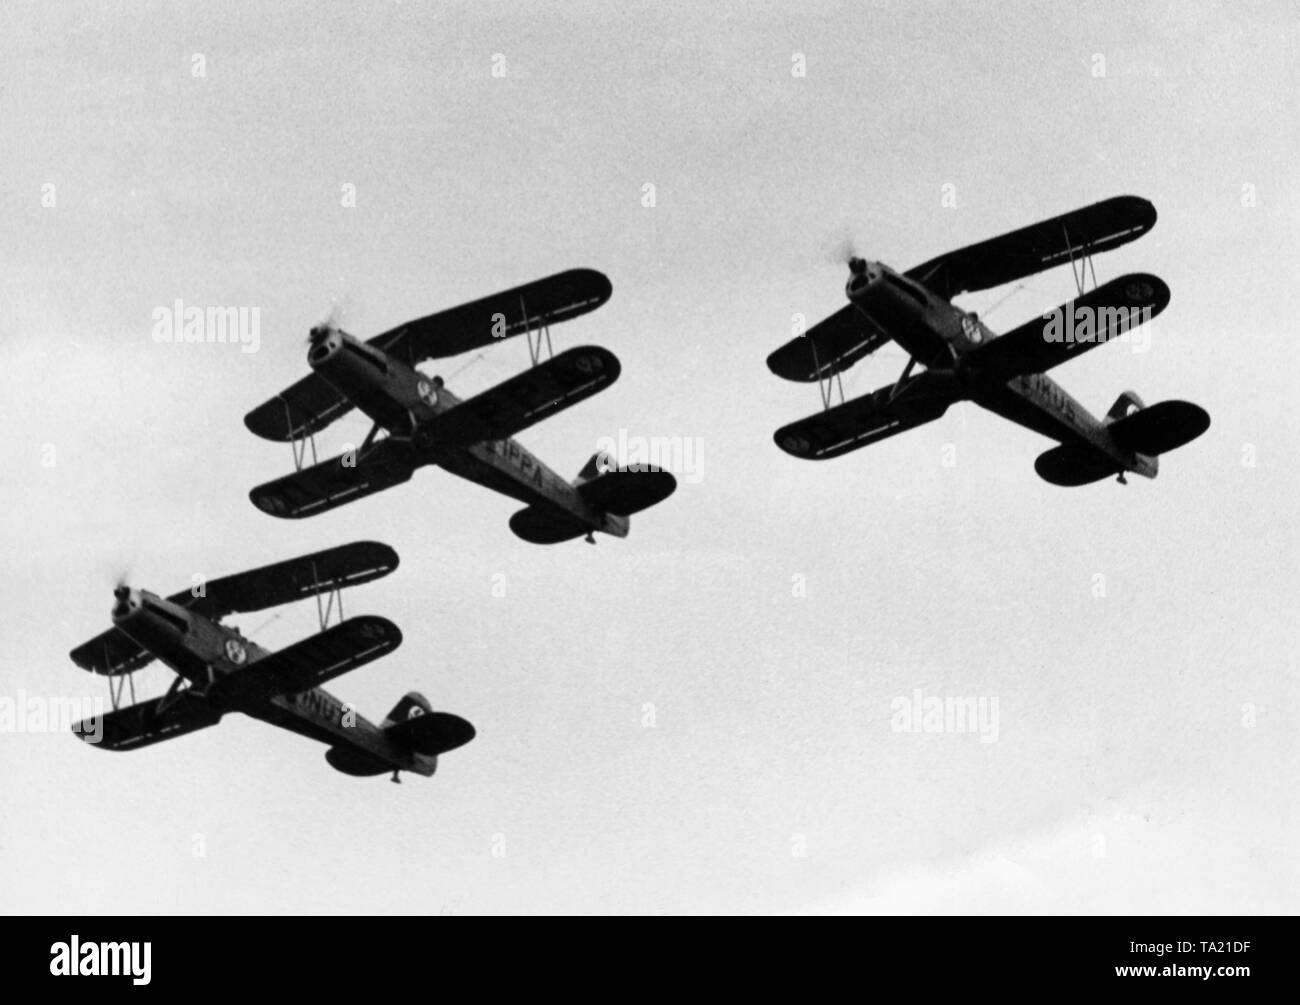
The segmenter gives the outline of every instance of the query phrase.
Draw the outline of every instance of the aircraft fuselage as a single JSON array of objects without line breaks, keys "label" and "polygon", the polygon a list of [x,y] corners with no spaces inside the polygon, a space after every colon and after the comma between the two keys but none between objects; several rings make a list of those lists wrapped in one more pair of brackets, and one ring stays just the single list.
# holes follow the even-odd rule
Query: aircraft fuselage
[{"label": "aircraft fuselage", "polygon": [[251,689],[239,686],[243,672],[272,653],[245,638],[239,631],[147,591],[122,587],[112,613],[113,625],[189,682],[193,694],[202,696],[219,712],[237,711],[327,744],[358,747],[399,769],[431,776],[435,759],[407,751],[391,741],[382,730],[322,687],[295,694],[261,696]]},{"label": "aircraft fuselage", "polygon": [[423,460],[524,503],[553,508],[576,518],[595,529],[616,537],[627,537],[629,524],[627,518],[601,512],[590,506],[573,486],[514,439],[487,440],[469,445],[438,442],[435,419],[463,402],[436,377],[427,377],[408,363],[334,328],[321,328],[313,332],[313,345],[307,357],[312,368],[391,436],[409,440]]},{"label": "aircraft fuselage", "polygon": [[1009,420],[1062,443],[1090,445],[1113,459],[1123,469],[1153,478],[1156,470],[1156,459],[1121,448],[1108,434],[1106,426],[1048,375],[1039,373],[1017,376],[1008,380],[992,379],[965,362],[971,350],[999,337],[971,312],[967,312],[913,280],[880,263],[869,262],[851,276],[847,288],[849,299],[872,324],[886,332],[916,361],[932,371],[950,371],[968,399]]}]

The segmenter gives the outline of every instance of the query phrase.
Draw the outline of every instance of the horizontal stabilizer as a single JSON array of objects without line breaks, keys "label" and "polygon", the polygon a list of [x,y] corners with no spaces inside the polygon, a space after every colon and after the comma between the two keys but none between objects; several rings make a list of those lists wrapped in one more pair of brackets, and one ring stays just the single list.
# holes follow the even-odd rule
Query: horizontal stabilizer
[{"label": "horizontal stabilizer", "polygon": [[571,516],[560,511],[536,506],[530,506],[513,514],[509,521],[510,530],[522,539],[533,544],[554,544],[576,539],[589,533],[593,528]]},{"label": "horizontal stabilizer", "polygon": [[774,374],[788,380],[803,382],[812,382],[846,370],[890,340],[886,333],[875,328],[861,311],[852,305],[847,305],[771,353],[767,359],[767,365]]},{"label": "horizontal stabilizer", "polygon": [[1122,468],[1102,452],[1085,446],[1065,445],[1050,449],[1035,460],[1035,471],[1045,480],[1058,486],[1075,487],[1095,482],[1120,473]]},{"label": "horizontal stabilizer", "polygon": [[215,685],[221,694],[243,698],[264,699],[279,695],[298,694],[323,684],[333,678],[360,667],[396,649],[402,641],[401,631],[390,621],[379,616],[365,615],[346,620],[316,635],[309,637],[218,679]]},{"label": "horizontal stabilizer", "polygon": [[647,466],[608,471],[577,486],[579,495],[595,509],[618,516],[628,516],[655,505],[672,495],[677,485],[675,477],[669,472]]},{"label": "horizontal stabilizer", "polygon": [[899,392],[893,384],[778,429],[773,438],[780,448],[793,456],[808,459],[827,459],[839,456],[877,441],[937,419],[962,395],[952,378],[934,371],[925,371],[913,378]]},{"label": "horizontal stabilizer", "polygon": [[156,658],[115,626],[109,629],[72,650],[69,655],[73,662],[82,669],[109,676],[135,672]]},{"label": "horizontal stabilizer", "polygon": [[1210,418],[1203,408],[1189,402],[1173,400],[1158,403],[1114,421],[1107,426],[1107,431],[1115,442],[1124,449],[1152,456],[1161,454],[1182,446],[1204,433],[1210,425]]},{"label": "horizontal stabilizer", "polygon": [[382,577],[392,572],[398,565],[398,555],[389,545],[368,541],[359,541],[206,582],[201,596],[196,596],[193,589],[180,592],[167,599],[216,620],[232,613],[252,612],[340,589],[356,586]]},{"label": "horizontal stabilizer", "polygon": [[394,766],[369,754],[358,748],[346,746],[335,746],[326,751],[325,758],[332,767],[341,772],[355,777],[370,777],[389,773],[394,770]]},{"label": "horizontal stabilizer", "polygon": [[[110,750],[132,750],[217,724],[223,716],[203,698],[183,690],[164,697],[117,709],[104,715],[97,721],[93,717],[74,725],[73,730],[81,739],[95,746]],[[96,740],[97,726],[103,731]]]},{"label": "horizontal stabilizer", "polygon": [[444,712],[429,712],[413,716],[386,728],[385,732],[392,740],[415,753],[431,756],[440,755],[470,742],[476,734],[475,728],[466,720],[453,714]]},{"label": "horizontal stabilizer", "polygon": [[491,440],[505,439],[603,390],[618,378],[622,367],[611,352],[600,347],[584,346],[570,349],[461,403],[427,423],[427,436],[437,444],[467,446]]},{"label": "horizontal stabilizer", "polygon": [[908,271],[907,275],[947,299],[1011,282],[1069,262],[1117,248],[1145,234],[1156,223],[1156,210],[1149,201],[1136,196],[1119,196],[941,255]]},{"label": "horizontal stabilizer", "polygon": [[1016,376],[1044,372],[1097,346],[1119,337],[1157,316],[1170,303],[1169,287],[1155,275],[1136,273],[1121,276],[970,351],[963,358],[964,364],[991,379],[1009,379]]},{"label": "horizontal stabilizer", "polygon": [[342,462],[348,455],[325,461],[254,488],[249,497],[258,508],[273,516],[296,519],[311,516],[402,483],[410,479],[419,462],[407,442],[383,439],[349,466]]}]

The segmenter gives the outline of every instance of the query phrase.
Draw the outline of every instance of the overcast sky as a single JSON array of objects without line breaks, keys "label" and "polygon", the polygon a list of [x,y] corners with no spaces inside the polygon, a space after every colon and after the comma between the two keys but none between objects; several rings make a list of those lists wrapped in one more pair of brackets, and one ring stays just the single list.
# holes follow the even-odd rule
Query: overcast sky
[{"label": "overcast sky", "polygon": [[[398,652],[329,686],[376,722],[410,688],[476,724],[477,740],[401,786],[333,772],[317,744],[242,717],[132,754],[96,750],[65,733],[0,733],[0,906],[22,912],[1296,911],[1295,295],[1298,235],[1295,7],[1279,0],[1242,12],[1213,3],[983,4],[702,5],[356,3],[211,5],[15,3],[0,9],[0,421],[4,429],[0,697],[106,696],[105,682],[73,666],[67,650],[106,628],[115,576],[158,592],[362,537],[390,543],[402,557],[396,574],[347,595],[347,610],[390,616],[406,636]],[[811,323],[843,305],[843,244],[902,270],[949,249],[1121,193],[1151,198],[1160,216],[1150,235],[1095,262],[1099,280],[1150,270],[1173,290],[1145,352],[1107,345],[1053,374],[1098,415],[1124,390],[1200,403],[1214,422],[1203,438],[1163,458],[1158,479],[1061,490],[1038,479],[1032,462],[1051,442],[967,404],[928,426],[827,463],[800,462],[776,449],[773,430],[820,407],[815,387],[781,382],[763,364],[802,313]],[[305,333],[331,311],[357,336],[578,265],[605,271],[615,292],[601,310],[552,331],[558,347],[603,344],[624,364],[613,387],[519,438],[557,471],[575,476],[602,436],[671,436],[699,453],[668,502],[633,518],[629,539],[532,547],[506,527],[518,504],[432,468],[396,489],[304,522],[275,521],[248,503],[249,488],[292,469],[290,450],[247,433],[244,413],[306,372]],[[153,342],[153,312],[175,302],[260,308],[260,350]],[[897,732],[894,701],[916,694],[997,700],[997,736]],[[1073,294],[1069,270],[962,301],[1004,331]],[[517,341],[434,367],[458,394],[479,392],[527,366],[527,346]],[[232,620],[271,648],[317,630],[309,604]],[[851,396],[894,381],[906,359],[888,348],[847,375]],[[366,434],[353,416],[319,438],[325,455]],[[156,665],[136,678],[141,692],[162,693],[170,674]]]}]

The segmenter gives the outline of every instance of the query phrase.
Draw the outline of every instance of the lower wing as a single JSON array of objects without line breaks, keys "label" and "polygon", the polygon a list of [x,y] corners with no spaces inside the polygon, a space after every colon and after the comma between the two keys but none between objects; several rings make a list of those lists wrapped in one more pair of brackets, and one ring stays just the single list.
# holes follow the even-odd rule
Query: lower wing
[{"label": "lower wing", "polygon": [[954,381],[948,376],[925,371],[902,385],[889,385],[861,397],[782,427],[773,435],[777,445],[791,455],[806,459],[830,459],[939,418],[961,395]]},{"label": "lower wing", "polygon": [[314,515],[407,481],[419,463],[412,448],[407,442],[384,439],[350,465],[343,463],[350,456],[345,454],[256,487],[250,493],[250,498],[258,508],[273,516],[296,519]]},{"label": "lower wing", "polygon": [[1169,287],[1156,276],[1138,273],[1116,278],[1050,312],[971,350],[963,356],[963,363],[994,379],[1010,379],[1016,376],[1044,372],[1098,345],[1116,338],[1159,314],[1170,301]]},{"label": "lower wing", "polygon": [[281,695],[302,693],[385,655],[398,647],[402,639],[400,630],[391,622],[381,617],[367,615],[352,618],[257,661],[219,679],[220,693],[237,703],[241,699],[250,698],[259,700]]},{"label": "lower wing", "polygon": [[84,741],[107,750],[129,750],[146,746],[214,725],[220,721],[222,713],[214,709],[205,698],[183,691],[115,710],[100,717],[92,717],[74,725],[73,730]]},{"label": "lower wing", "polygon": [[109,629],[72,650],[69,655],[73,662],[83,669],[109,676],[134,672],[156,658],[115,626]]},{"label": "lower wing", "polygon": [[788,380],[806,382],[823,379],[846,370],[890,340],[886,333],[875,328],[855,306],[846,305],[774,351],[767,357],[767,365],[774,374]]},{"label": "lower wing", "polygon": [[620,374],[620,361],[610,352],[600,347],[584,346],[567,350],[549,360],[465,401],[430,421],[427,426],[428,436],[439,444],[467,446],[486,441],[505,439],[591,396],[612,384]]}]

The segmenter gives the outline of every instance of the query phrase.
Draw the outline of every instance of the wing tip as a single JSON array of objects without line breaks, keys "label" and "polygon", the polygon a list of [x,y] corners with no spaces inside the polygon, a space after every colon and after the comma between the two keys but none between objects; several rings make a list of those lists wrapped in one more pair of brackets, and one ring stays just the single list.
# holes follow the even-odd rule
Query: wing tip
[{"label": "wing tip", "polygon": [[282,421],[282,416],[278,415],[273,405],[281,399],[276,398],[268,401],[246,413],[243,419],[245,427],[257,437],[273,442],[290,442],[295,439],[293,431],[286,428]]},{"label": "wing tip", "polygon": [[598,306],[607,302],[612,295],[612,283],[608,276],[598,269],[587,267],[580,267],[569,271],[569,275],[590,285],[591,291],[599,302]]},{"label": "wing tip", "polygon": [[1132,194],[1128,194],[1115,197],[1107,202],[1118,207],[1121,207],[1134,218],[1134,223],[1144,232],[1154,226],[1158,216],[1157,211],[1153,203],[1147,198]]}]

